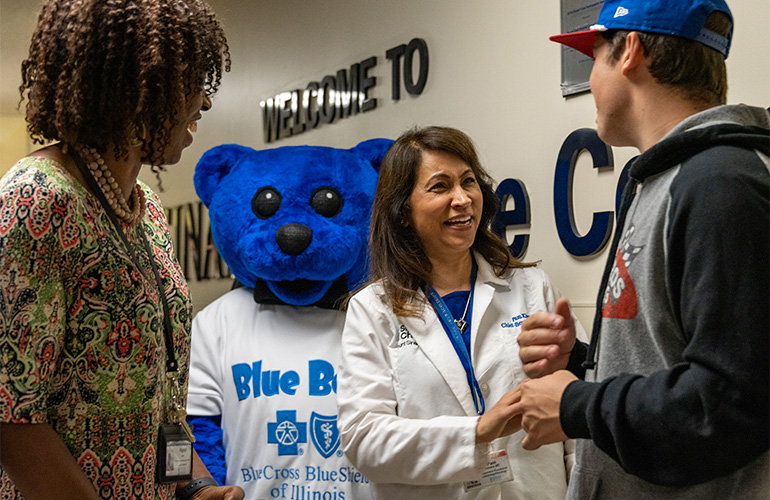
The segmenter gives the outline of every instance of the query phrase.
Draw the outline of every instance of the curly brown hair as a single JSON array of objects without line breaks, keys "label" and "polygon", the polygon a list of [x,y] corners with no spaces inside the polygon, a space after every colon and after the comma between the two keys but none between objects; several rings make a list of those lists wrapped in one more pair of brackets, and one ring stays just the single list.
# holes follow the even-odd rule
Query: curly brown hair
[{"label": "curly brown hair", "polygon": [[424,305],[419,299],[418,291],[422,286],[431,284],[430,278],[432,269],[419,236],[411,224],[404,224],[411,216],[410,198],[416,182],[424,151],[444,152],[459,158],[471,168],[482,193],[483,204],[479,227],[472,248],[480,253],[493,267],[499,277],[510,269],[535,265],[522,263],[513,257],[503,240],[491,230],[491,225],[498,211],[499,201],[493,187],[493,180],[480,163],[473,141],[466,133],[454,128],[431,126],[423,128],[415,128],[404,133],[391,145],[382,162],[372,212],[370,231],[370,283],[381,281],[394,313],[403,316],[420,316]]},{"label": "curly brown hair", "polygon": [[112,144],[116,156],[125,156],[128,146],[141,142],[143,162],[160,165],[172,128],[179,123],[177,115],[190,95],[203,89],[209,97],[217,91],[223,71],[230,70],[230,56],[224,32],[207,3],[196,0],[48,0],[42,8],[30,46],[28,58],[22,62],[21,102],[27,99],[26,112],[27,128],[34,142],[57,141],[103,149]]}]

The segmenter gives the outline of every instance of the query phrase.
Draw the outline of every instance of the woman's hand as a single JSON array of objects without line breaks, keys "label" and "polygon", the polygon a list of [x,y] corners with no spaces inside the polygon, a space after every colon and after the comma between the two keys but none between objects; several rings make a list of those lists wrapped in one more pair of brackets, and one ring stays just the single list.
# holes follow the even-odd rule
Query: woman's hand
[{"label": "woman's hand", "polygon": [[238,486],[211,486],[201,489],[192,496],[192,500],[243,500],[245,496],[244,490]]},{"label": "woman's hand", "polygon": [[520,412],[518,416],[527,435],[522,441],[522,445],[525,450],[534,450],[546,444],[564,441],[568,439],[561,426],[560,419],[560,408],[561,398],[565,389],[569,384],[578,379],[571,372],[563,370],[538,379],[524,381],[513,391],[518,391],[519,400],[515,405],[515,411]]},{"label": "woman's hand", "polygon": [[[202,488],[194,493],[189,500],[243,500],[245,496],[244,490],[238,486],[218,486],[211,485]],[[198,478],[211,476],[202,460],[200,458],[197,451],[193,450],[193,477]],[[177,494],[189,481],[181,483],[177,483]]]},{"label": "woman's hand", "polygon": [[480,417],[477,423],[476,432],[476,443],[478,444],[491,442],[496,439],[502,437],[507,436],[521,429],[521,415],[514,405],[520,400],[521,392],[519,388],[515,388],[507,393],[491,408]]}]

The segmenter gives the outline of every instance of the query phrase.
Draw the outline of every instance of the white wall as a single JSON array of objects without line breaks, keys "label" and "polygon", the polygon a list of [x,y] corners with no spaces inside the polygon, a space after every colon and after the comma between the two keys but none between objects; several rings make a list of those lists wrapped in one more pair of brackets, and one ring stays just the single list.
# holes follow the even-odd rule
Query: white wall
[{"label": "white wall", "polygon": [[[596,292],[607,250],[590,258],[575,259],[561,246],[553,217],[553,178],[557,154],[564,139],[575,129],[594,126],[594,108],[590,93],[564,100],[560,91],[560,46],[548,41],[548,36],[560,32],[560,5],[558,0],[386,0],[209,0],[228,33],[234,68],[226,77],[212,109],[200,123],[195,140],[178,165],[171,166],[163,177],[167,192],[160,194],[167,208],[197,199],[191,182],[195,163],[206,149],[222,143],[238,143],[259,149],[294,144],[314,144],[348,148],[369,137],[395,137],[413,125],[447,125],[463,129],[476,141],[484,164],[498,181],[515,176],[527,185],[532,206],[531,237],[526,260],[542,260],[542,266],[574,304],[585,326],[590,328]],[[379,62],[371,73],[379,78],[372,94],[379,99],[378,108],[275,143],[264,144],[259,102],[282,91],[301,88],[375,54]],[[770,107],[770,4],[765,0],[732,0],[736,31],[728,66],[730,88],[729,101]],[[574,203],[578,228],[585,234],[595,211],[613,210],[616,175],[635,151],[615,148],[615,171],[596,172],[586,154],[581,156],[575,179]],[[400,102],[390,100],[390,62],[384,58],[386,50],[417,37],[425,39],[430,52],[430,70],[426,88],[419,97],[411,97],[403,91]],[[228,289],[229,281],[190,283],[197,309]],[[157,185],[149,170],[141,175],[152,187]]]},{"label": "white wall", "polygon": [[[542,260],[542,266],[576,307],[583,324],[590,327],[595,297],[607,250],[590,258],[575,259],[563,247],[557,235],[553,212],[553,180],[556,157],[563,140],[575,129],[594,126],[594,108],[590,93],[564,100],[560,91],[560,46],[548,41],[548,36],[560,32],[560,5],[558,0],[517,1],[487,0],[390,0],[386,2],[364,0],[308,1],[302,0],[214,0],[210,2],[226,27],[234,63],[210,111],[201,122],[195,144],[186,152],[181,165],[173,166],[165,176],[175,190],[162,195],[167,206],[192,199],[192,165],[208,147],[231,141],[259,149],[294,144],[317,144],[348,148],[369,137],[395,137],[412,125],[440,124],[461,128],[476,140],[483,161],[497,181],[513,176],[526,183],[532,207],[531,234],[527,260]],[[300,88],[375,54],[379,62],[372,72],[378,78],[373,95],[379,99],[378,108],[271,144],[264,144],[259,102],[282,91]],[[731,5],[736,21],[736,33],[728,63],[730,82],[729,102],[770,106],[770,7],[766,0],[734,0]],[[621,167],[636,153],[629,149],[614,149],[616,170],[600,172],[592,168],[589,155],[581,155],[575,179],[574,203],[578,228],[584,233],[589,229],[593,211],[613,210],[616,179]],[[411,97],[402,90],[402,100],[395,102],[390,97],[390,62],[385,57],[386,50],[416,37],[424,38],[431,54],[428,83],[421,96]],[[198,304],[210,301],[210,294],[222,293],[210,284],[192,288]]]}]

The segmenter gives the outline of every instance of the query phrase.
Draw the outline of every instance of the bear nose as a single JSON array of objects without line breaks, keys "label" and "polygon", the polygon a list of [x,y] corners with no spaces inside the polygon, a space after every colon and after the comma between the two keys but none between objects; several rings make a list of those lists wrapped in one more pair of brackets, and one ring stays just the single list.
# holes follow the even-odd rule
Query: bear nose
[{"label": "bear nose", "polygon": [[276,233],[276,242],[283,252],[289,255],[297,255],[303,252],[309,246],[312,241],[313,231],[305,225],[295,223],[280,226]]}]

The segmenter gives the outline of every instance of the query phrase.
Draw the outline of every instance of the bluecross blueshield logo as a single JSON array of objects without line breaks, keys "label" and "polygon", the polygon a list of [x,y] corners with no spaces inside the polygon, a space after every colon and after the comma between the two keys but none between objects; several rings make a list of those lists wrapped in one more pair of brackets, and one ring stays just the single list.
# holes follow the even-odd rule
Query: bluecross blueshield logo
[{"label": "bluecross blueshield logo", "polygon": [[323,415],[313,412],[310,419],[311,437],[313,443],[318,451],[324,458],[328,458],[336,451],[340,444],[340,437],[337,425],[337,415],[331,416]]},{"label": "bluecross blueshield logo", "polygon": [[278,444],[278,456],[291,455],[298,455],[298,443],[307,443],[307,424],[302,422],[296,422],[296,410],[276,411],[277,422],[268,423],[268,444]]}]

